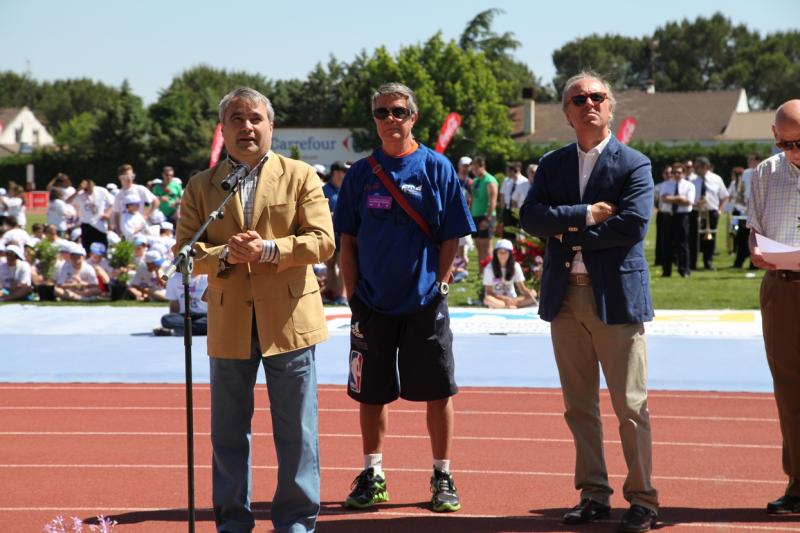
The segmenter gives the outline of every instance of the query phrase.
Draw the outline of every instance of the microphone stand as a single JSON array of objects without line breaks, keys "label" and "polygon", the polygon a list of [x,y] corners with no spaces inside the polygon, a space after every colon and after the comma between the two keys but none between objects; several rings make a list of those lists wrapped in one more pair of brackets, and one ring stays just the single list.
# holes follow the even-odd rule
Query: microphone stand
[{"label": "microphone stand", "polygon": [[161,278],[166,281],[179,269],[182,275],[184,306],[184,324],[186,419],[187,435],[188,504],[188,533],[195,533],[194,465],[193,418],[192,374],[192,322],[190,314],[190,294],[189,289],[195,253],[193,247],[213,221],[224,217],[223,208],[231,198],[238,190],[241,179],[237,179],[217,209],[211,212],[208,217],[195,234],[181,249],[170,266]]}]

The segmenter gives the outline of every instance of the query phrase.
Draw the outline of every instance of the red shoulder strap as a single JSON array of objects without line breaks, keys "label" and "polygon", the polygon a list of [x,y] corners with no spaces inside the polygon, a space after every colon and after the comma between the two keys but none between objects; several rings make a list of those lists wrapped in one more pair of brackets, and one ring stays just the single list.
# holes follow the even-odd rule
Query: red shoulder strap
[{"label": "red shoulder strap", "polygon": [[437,243],[428,224],[414,208],[408,202],[402,193],[398,189],[396,185],[391,178],[387,175],[373,155],[369,155],[368,161],[374,174],[380,179],[384,186],[394,199],[412,220],[416,223],[431,242],[437,245]]}]

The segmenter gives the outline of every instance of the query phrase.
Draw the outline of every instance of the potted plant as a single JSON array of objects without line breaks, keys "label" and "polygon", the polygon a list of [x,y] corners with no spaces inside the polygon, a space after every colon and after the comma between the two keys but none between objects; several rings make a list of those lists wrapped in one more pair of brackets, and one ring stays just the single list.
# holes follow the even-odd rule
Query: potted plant
[{"label": "potted plant", "polygon": [[133,266],[133,262],[135,253],[135,246],[133,242],[129,241],[121,241],[112,247],[109,263],[113,270],[110,286],[110,296],[111,300],[122,300],[127,292],[128,282],[130,278],[130,272]]},{"label": "potted plant", "polygon": [[36,280],[36,291],[39,296],[40,301],[55,301],[55,287],[56,265],[58,254],[58,247],[50,241],[43,239],[34,246],[36,263],[36,269],[38,276]]}]

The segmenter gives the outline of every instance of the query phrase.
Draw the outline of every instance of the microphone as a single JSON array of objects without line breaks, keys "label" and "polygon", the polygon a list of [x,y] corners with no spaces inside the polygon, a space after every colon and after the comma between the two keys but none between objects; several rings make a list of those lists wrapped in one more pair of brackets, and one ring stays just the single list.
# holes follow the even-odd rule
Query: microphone
[{"label": "microphone", "polygon": [[224,178],[221,184],[222,190],[229,191],[238,185],[239,181],[248,175],[250,171],[249,167],[243,164],[238,164],[233,170],[233,171]]}]

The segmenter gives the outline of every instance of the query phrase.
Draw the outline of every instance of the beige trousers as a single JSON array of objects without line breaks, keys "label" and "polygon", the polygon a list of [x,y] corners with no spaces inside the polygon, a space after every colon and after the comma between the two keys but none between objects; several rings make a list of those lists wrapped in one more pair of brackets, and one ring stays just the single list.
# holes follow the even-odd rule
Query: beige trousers
[{"label": "beige trousers", "polygon": [[643,324],[606,325],[597,316],[592,286],[569,285],[559,313],[551,324],[551,333],[565,404],[565,419],[573,435],[576,451],[575,486],[581,493],[581,498],[588,498],[607,505],[613,491],[610,486],[604,457],[602,425],[599,406],[599,370],[602,366],[615,414],[619,423],[619,432],[628,472],[623,488],[624,498],[632,504],[638,504],[658,512],[658,493],[651,483],[652,457],[652,444],[647,399],[646,377],[647,373],[646,348]]},{"label": "beige trousers", "polygon": [[797,324],[800,307],[800,282],[783,280],[768,272],[763,278],[760,294],[760,304],[762,315],[762,328],[768,363],[772,375],[782,437],[782,456],[783,468],[789,479],[786,494],[800,497],[800,329]]}]

